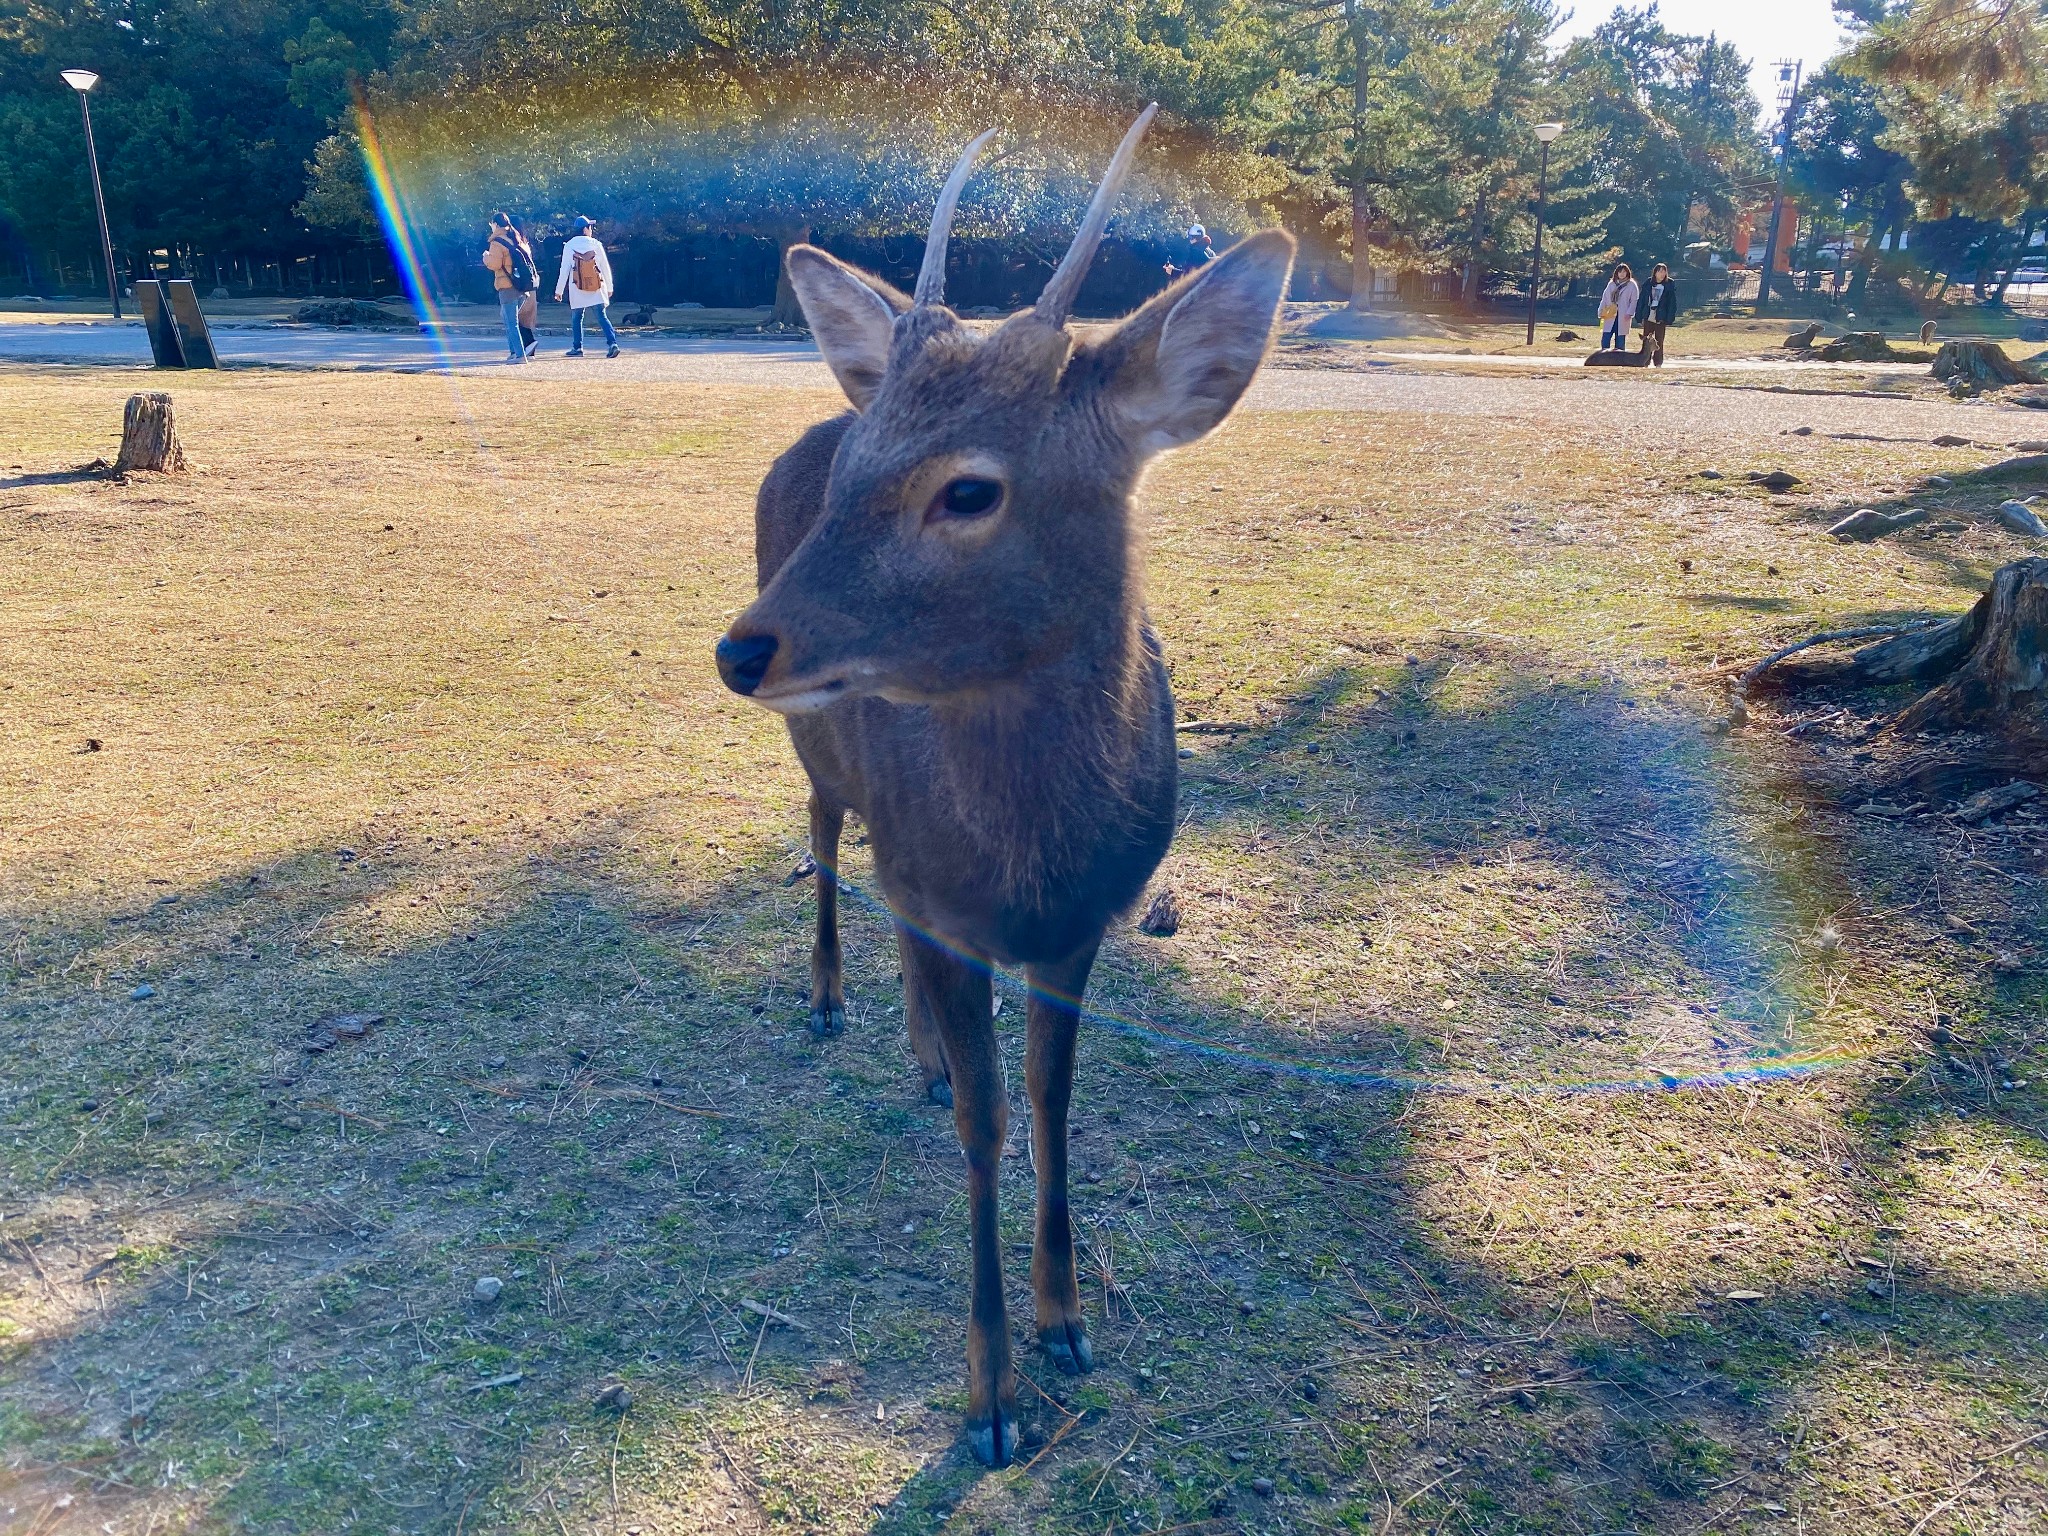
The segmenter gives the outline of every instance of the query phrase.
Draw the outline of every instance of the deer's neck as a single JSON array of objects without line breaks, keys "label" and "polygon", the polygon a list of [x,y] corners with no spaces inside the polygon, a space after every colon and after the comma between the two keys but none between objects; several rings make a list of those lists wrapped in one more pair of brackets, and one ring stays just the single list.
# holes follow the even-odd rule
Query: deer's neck
[{"label": "deer's neck", "polygon": [[934,710],[935,787],[999,884],[1016,897],[1030,899],[1090,866],[1103,842],[1128,824],[1159,746],[1149,738],[1171,728],[1163,677],[1138,604],[1133,600],[1114,622],[1005,690]]}]

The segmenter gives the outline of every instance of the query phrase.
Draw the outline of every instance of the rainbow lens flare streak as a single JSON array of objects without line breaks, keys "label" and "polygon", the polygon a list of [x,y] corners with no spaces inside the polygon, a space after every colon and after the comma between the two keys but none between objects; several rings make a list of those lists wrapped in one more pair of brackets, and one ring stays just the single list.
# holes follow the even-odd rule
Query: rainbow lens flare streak
[{"label": "rainbow lens flare streak", "polygon": [[445,325],[433,299],[433,288],[397,172],[383,147],[366,101],[359,96],[354,109],[369,191],[397,271],[420,328],[444,367],[453,364]]},{"label": "rainbow lens flare streak", "polygon": [[[1646,1074],[1635,1077],[1566,1079],[1534,1083],[1440,1077],[1393,1071],[1354,1061],[1308,1059],[1270,1054],[1200,1036],[1163,1024],[1089,1006],[1083,999],[1016,978],[1011,984],[1028,998],[1036,996],[1079,1015],[1082,1020],[1160,1048],[1247,1069],[1367,1091],[1438,1094],[1467,1097],[1514,1092],[1549,1097],[1595,1094],[1649,1093],[1732,1087],[1811,1076],[1856,1061],[1860,1052],[1817,1052],[1772,1058],[1708,1072]],[[834,870],[829,871],[840,891],[916,937],[991,975],[999,987],[1010,979],[985,959],[937,933],[898,915],[880,898]]]}]

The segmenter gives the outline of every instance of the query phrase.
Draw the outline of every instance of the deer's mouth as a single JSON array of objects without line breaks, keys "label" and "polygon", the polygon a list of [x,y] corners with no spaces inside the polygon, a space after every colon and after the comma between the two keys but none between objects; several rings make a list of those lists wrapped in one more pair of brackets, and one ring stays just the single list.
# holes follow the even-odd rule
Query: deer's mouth
[{"label": "deer's mouth", "polygon": [[823,679],[799,679],[758,689],[749,696],[754,702],[782,714],[800,714],[820,709],[848,695],[850,688],[849,680],[843,676]]}]

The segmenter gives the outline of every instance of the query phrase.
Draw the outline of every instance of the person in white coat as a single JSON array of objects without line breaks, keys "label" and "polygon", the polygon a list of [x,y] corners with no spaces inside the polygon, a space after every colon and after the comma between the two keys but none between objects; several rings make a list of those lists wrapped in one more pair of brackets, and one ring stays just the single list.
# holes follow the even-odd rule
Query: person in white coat
[{"label": "person in white coat", "polygon": [[583,335],[587,311],[593,310],[607,342],[607,358],[619,356],[618,337],[606,311],[613,293],[613,276],[604,246],[591,233],[593,221],[584,216],[573,220],[575,234],[564,245],[555,296],[558,302],[566,297],[571,309],[571,344],[566,356],[583,356]]},{"label": "person in white coat", "polygon": [[1629,332],[1639,301],[1640,289],[1627,263],[1618,263],[1611,279],[1602,291],[1599,308],[1602,327],[1601,350],[1611,349],[1626,352]]}]

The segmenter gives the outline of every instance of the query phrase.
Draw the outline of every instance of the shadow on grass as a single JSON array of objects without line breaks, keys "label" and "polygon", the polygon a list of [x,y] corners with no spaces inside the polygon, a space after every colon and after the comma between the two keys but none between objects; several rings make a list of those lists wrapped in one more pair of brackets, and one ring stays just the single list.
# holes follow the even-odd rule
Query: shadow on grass
[{"label": "shadow on grass", "polygon": [[[13,1471],[75,1489],[78,1530],[182,1501],[192,1524],[269,1530],[882,1529],[1152,1530],[1203,1523],[1495,1531],[1741,1528],[1749,1509],[1870,1498],[1813,1449],[1904,1381],[1973,1448],[2027,1411],[2048,1319],[2037,1277],[1922,1249],[1909,1185],[1971,1176],[1995,1133],[2013,1176],[2039,1176],[2039,1126],[1999,1094],[1957,1119],[1962,1078],[1923,1045],[1857,1034],[1882,988],[1813,949],[1823,917],[1926,981],[1942,942],[1918,916],[1868,922],[1925,873],[1872,856],[1676,708],[1511,650],[1473,643],[1400,666],[1340,668],[1190,765],[1182,839],[1168,871],[1192,911],[1178,939],[1115,938],[1100,973],[1074,1117],[1076,1208],[1099,1370],[1073,1381],[1026,1354],[1027,1469],[983,1475],[957,1446],[965,1205],[950,1120],[916,1098],[885,921],[854,903],[847,920],[851,1032],[821,1047],[802,1028],[809,895],[762,844],[680,902],[627,821],[456,871],[425,858],[311,852],[36,937],[5,992],[7,1273],[24,1329],[0,1375]],[[1595,1083],[1752,1069],[1816,1050],[1885,1063],[1771,1086],[1602,1094]],[[1955,974],[1937,978],[1985,1068],[2022,983]],[[1004,1226],[1014,1316],[1023,1332],[1031,1173],[1022,1155],[1005,1161]],[[308,1056],[305,1026],[337,1011],[384,1015],[366,1036]],[[1369,1093],[1324,1069],[1364,1056],[1427,1086]],[[1925,1486],[1886,1488],[1915,1518],[1946,1494],[1936,1454]],[[1149,1023],[1232,1046],[1219,1058],[1137,1030]],[[1020,1008],[997,1021],[1005,1053],[1021,1068]],[[623,1419],[597,1403],[611,1379],[636,1399]]]}]

